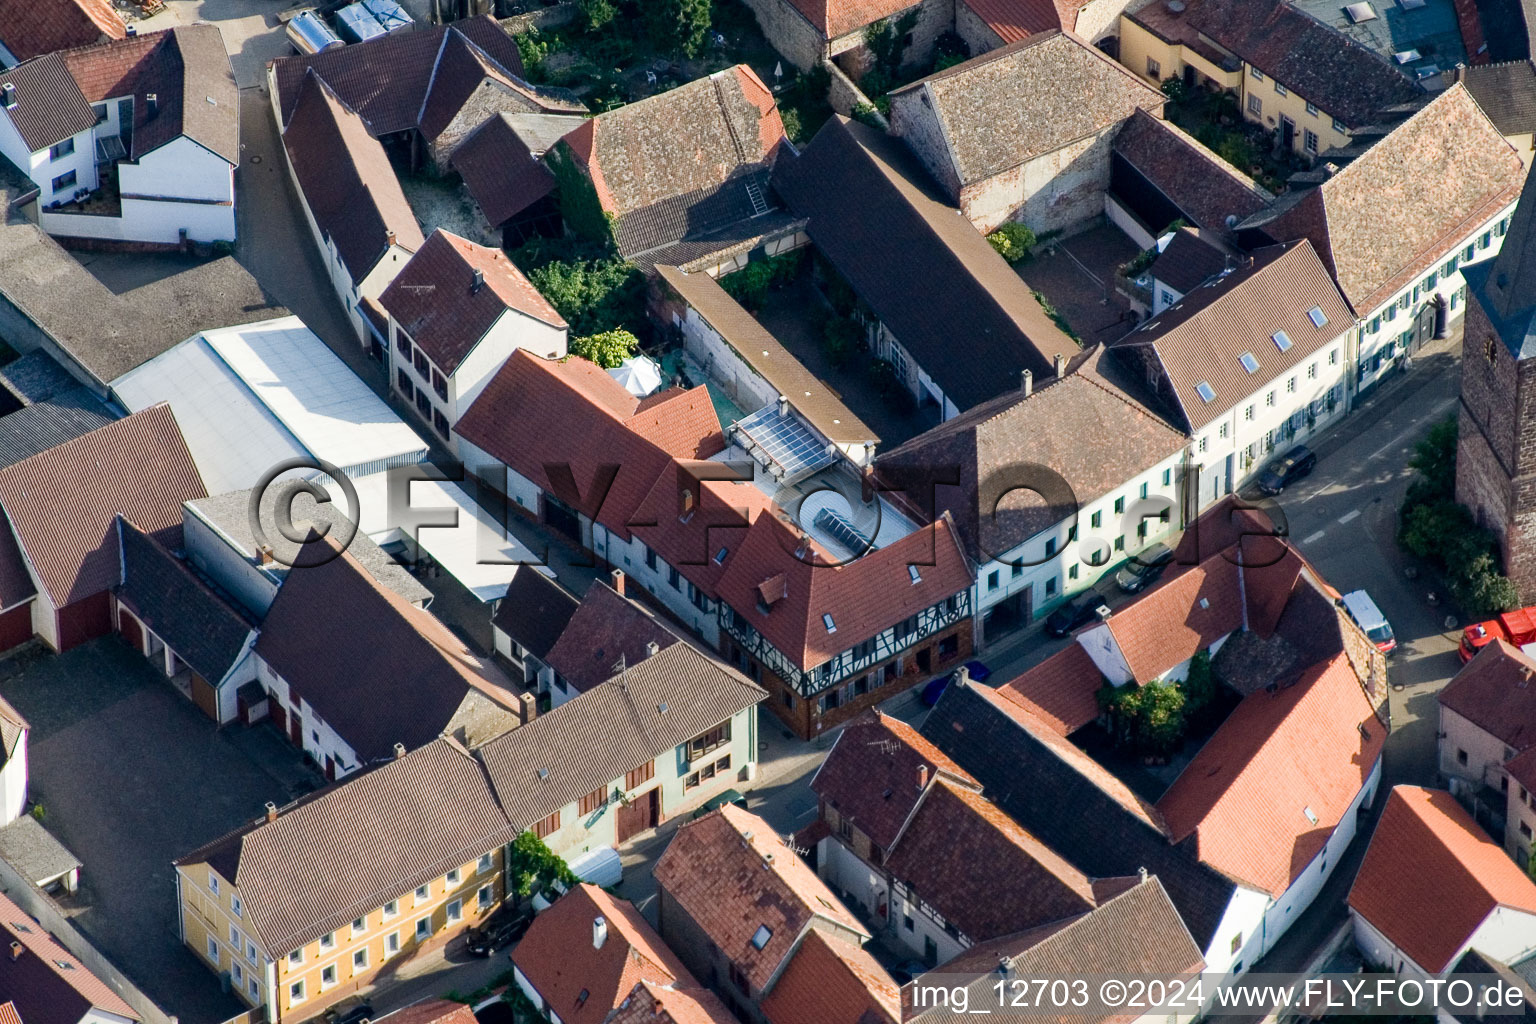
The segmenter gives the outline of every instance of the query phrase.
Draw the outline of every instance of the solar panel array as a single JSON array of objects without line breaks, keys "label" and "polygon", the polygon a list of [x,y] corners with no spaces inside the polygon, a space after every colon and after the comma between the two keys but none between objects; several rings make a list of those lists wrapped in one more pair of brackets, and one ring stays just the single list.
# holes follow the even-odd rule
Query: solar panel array
[{"label": "solar panel array", "polygon": [[814,472],[835,462],[837,457],[802,423],[790,415],[781,415],[776,405],[771,404],[737,422],[736,427],[766,454],[771,461],[782,469],[786,478],[794,478]]}]

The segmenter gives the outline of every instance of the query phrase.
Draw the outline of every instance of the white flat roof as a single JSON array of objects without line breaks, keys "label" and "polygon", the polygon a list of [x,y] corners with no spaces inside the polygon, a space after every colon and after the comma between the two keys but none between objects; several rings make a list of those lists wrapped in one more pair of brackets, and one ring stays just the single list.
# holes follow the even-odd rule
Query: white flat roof
[{"label": "white flat roof", "polygon": [[210,494],[250,488],[275,464],[289,458],[309,456],[329,462],[357,477],[423,460],[429,446],[295,316],[200,333],[118,378],[110,386],[120,402],[135,412],[161,401],[169,402]]},{"label": "white flat roof", "polygon": [[553,577],[553,572],[542,565],[538,556],[500,526],[493,515],[481,508],[462,487],[452,482],[418,481],[411,483],[410,506],[420,512],[453,507],[458,510],[457,525],[452,527],[422,526],[417,529],[417,542],[420,548],[484,603],[504,598],[511,580],[521,563]]}]

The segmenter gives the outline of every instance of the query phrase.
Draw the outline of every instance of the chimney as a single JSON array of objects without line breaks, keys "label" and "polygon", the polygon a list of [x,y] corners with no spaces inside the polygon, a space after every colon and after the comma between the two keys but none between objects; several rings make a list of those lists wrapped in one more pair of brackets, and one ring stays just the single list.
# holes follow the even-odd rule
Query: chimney
[{"label": "chimney", "polygon": [[618,569],[613,569],[610,575],[610,583],[614,591],[621,596],[625,596],[625,575],[623,571]]},{"label": "chimney", "polygon": [[393,749],[394,759],[397,760],[404,758],[407,752],[405,745],[399,742],[393,743]]},{"label": "chimney", "polygon": [[269,801],[265,803],[266,821],[271,822],[276,820],[278,816],[278,809],[275,802]]},{"label": "chimney", "polygon": [[1021,376],[1021,391],[1026,398],[1032,394],[1032,380],[1033,376],[1032,371],[1028,369],[1023,369]]},{"label": "chimney", "polygon": [[13,962],[18,961],[24,952],[24,948],[21,942],[13,940],[10,945],[10,955]]},{"label": "chimney", "polygon": [[484,272],[477,267],[473,272],[471,287],[471,295],[476,294],[483,288],[484,282]]},{"label": "chimney", "polygon": [[1055,374],[1057,379],[1061,379],[1065,376],[1067,365],[1067,355],[1058,353],[1055,357]]},{"label": "chimney", "polygon": [[788,415],[788,411],[789,405],[787,397],[781,394],[777,400],[778,413],[781,417]]},{"label": "chimney", "polygon": [[799,538],[795,552],[796,559],[803,559],[806,555],[809,549],[810,543],[809,535],[802,533]]},{"label": "chimney", "polygon": [[387,229],[385,235],[386,243],[387,247],[392,247],[396,245],[396,232],[392,229]]},{"label": "chimney", "polygon": [[599,950],[603,947],[607,937],[607,923],[605,917],[600,915],[594,918],[593,925],[593,948]]},{"label": "chimney", "polygon": [[14,109],[17,105],[16,92],[16,88],[14,84],[8,82],[3,85],[3,104],[6,109]]},{"label": "chimney", "polygon": [[1138,877],[1141,882],[1145,882],[1148,878],[1148,869],[1144,866],[1138,867]]},{"label": "chimney", "polygon": [[654,641],[650,641],[646,643],[646,653],[647,657],[655,656],[659,651],[659,645]]},{"label": "chimney", "polygon": [[147,113],[148,117],[152,118],[157,115],[158,109],[158,97],[157,93],[146,93],[145,98]]},{"label": "chimney", "polygon": [[273,550],[270,545],[263,544],[258,547],[255,560],[258,566],[270,564],[274,558]]},{"label": "chimney", "polygon": [[925,764],[919,764],[917,771],[917,787],[919,791],[924,790],[928,782],[929,774],[929,767]]}]

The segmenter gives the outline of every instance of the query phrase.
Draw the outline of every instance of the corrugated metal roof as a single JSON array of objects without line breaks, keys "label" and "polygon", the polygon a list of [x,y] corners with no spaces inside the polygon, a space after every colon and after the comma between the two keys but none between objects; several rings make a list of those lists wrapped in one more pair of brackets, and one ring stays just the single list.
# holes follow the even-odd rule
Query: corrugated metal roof
[{"label": "corrugated metal roof", "polygon": [[43,401],[37,402],[0,418],[0,466],[9,466],[112,422],[116,417],[93,393],[83,387],[76,387]]}]

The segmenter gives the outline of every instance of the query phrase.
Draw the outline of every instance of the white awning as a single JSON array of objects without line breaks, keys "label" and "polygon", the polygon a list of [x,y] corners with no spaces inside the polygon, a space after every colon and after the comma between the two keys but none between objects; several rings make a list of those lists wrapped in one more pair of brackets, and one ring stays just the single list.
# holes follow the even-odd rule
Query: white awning
[{"label": "white awning", "polygon": [[462,487],[451,482],[413,481],[410,493],[410,507],[424,515],[440,510],[433,517],[449,518],[450,510],[457,510],[457,526],[421,526],[416,530],[417,547],[483,602],[492,602],[505,597],[509,585],[520,564],[534,566],[553,578],[553,571],[541,565],[538,556],[514,537],[509,536],[491,514],[480,508]]}]

